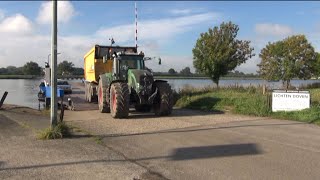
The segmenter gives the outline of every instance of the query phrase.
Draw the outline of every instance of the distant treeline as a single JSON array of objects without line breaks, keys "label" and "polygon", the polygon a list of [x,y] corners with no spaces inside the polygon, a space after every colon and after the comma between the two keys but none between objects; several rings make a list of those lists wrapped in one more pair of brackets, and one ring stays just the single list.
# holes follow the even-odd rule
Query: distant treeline
[{"label": "distant treeline", "polygon": [[[16,78],[23,77],[18,75],[33,75],[27,77],[43,76],[44,74],[43,67],[41,67],[35,62],[31,61],[29,62],[28,62],[24,65],[20,67],[12,66],[4,67],[0,67],[0,74],[2,78],[8,77],[9,78],[18,77]],[[72,62],[64,61],[60,63],[59,63],[57,68],[58,72],[58,75],[83,75],[84,73],[84,69],[82,68],[74,67],[74,65]]]},{"label": "distant treeline", "polygon": [[[189,67],[185,67],[179,72],[178,72],[172,68],[169,69],[168,72],[154,72],[152,73],[156,76],[160,76],[177,77],[206,77],[206,75],[198,73],[193,73],[191,72]],[[259,76],[258,74],[248,73],[248,74],[241,72],[237,70],[233,72],[232,71],[230,72],[225,76],[223,77],[233,77],[254,78],[258,78]]]}]

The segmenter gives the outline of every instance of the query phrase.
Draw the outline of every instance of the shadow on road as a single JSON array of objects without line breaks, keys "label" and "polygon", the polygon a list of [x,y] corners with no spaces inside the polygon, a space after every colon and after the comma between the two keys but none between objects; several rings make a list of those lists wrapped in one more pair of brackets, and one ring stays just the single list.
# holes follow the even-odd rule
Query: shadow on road
[{"label": "shadow on road", "polygon": [[[163,117],[169,117],[167,118],[175,117],[194,116],[201,116],[217,114],[224,114],[224,112],[216,110],[217,111],[208,111],[192,110],[192,111],[184,109],[177,108],[172,110],[172,114],[168,116],[160,116]],[[131,119],[131,120],[135,119],[139,120],[140,119],[144,119],[148,118],[150,119],[155,118],[159,118],[159,116],[156,116],[153,111],[149,112],[138,112],[134,110],[136,109],[130,109],[130,113],[127,119]]]},{"label": "shadow on road", "polygon": [[250,143],[246,144],[239,144],[221,145],[209,146],[195,147],[191,147],[179,148],[175,149],[171,157],[171,161],[172,160],[178,161],[181,160],[202,159],[207,158],[221,157],[232,156],[253,155],[261,154],[262,153],[261,149],[255,144],[253,143]]},{"label": "shadow on road", "polygon": [[255,155],[263,153],[261,150],[256,144],[250,143],[246,144],[240,144],[218,145],[212,146],[190,147],[186,147],[173,149],[172,154],[168,156],[156,156],[152,157],[132,158],[124,157],[124,159],[105,160],[101,159],[69,162],[54,163],[48,164],[43,164],[26,166],[10,167],[2,167],[1,164],[2,163],[0,160],[0,171],[13,170],[23,170],[30,169],[43,168],[63,166],[83,164],[99,163],[118,162],[124,162],[128,161],[134,163],[139,161],[152,160],[161,159],[165,159],[173,161],[189,160],[196,159],[203,159],[223,157],[232,156]]},{"label": "shadow on road", "polygon": [[0,169],[4,166],[5,162],[1,161],[0,162]]}]

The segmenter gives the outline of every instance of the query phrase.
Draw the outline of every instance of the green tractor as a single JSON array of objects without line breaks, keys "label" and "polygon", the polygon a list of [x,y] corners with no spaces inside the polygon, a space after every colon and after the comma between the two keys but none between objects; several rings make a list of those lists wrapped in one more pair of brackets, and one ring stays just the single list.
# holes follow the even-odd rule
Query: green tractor
[{"label": "green tractor", "polygon": [[[127,118],[129,113],[129,107],[133,105],[138,112],[147,112],[154,111],[155,115],[160,116],[171,115],[173,104],[173,95],[172,90],[167,81],[161,80],[154,80],[152,72],[145,67],[145,61],[149,58],[145,58],[143,53],[130,53],[122,51],[123,52],[117,52],[109,53],[105,56],[103,56],[103,63],[108,63],[108,61],[112,61],[112,71],[99,76],[99,80],[97,90],[99,109],[101,113],[108,113],[110,112],[113,118]],[[161,64],[161,60],[159,57],[159,64]]]}]

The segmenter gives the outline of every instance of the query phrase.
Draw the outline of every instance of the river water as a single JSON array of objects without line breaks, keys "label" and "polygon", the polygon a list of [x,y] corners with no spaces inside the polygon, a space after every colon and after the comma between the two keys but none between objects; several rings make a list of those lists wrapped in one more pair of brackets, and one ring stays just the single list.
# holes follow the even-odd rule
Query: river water
[{"label": "river water", "polygon": [[[39,90],[40,79],[0,79],[0,99],[4,92],[8,90],[8,95],[5,101],[5,104],[13,104],[25,106],[30,107],[36,109],[38,108],[38,103],[37,94]],[[166,79],[169,83],[173,89],[178,90],[186,86],[191,86],[200,88],[210,86],[214,86],[211,80],[207,79]],[[266,83],[265,81],[261,80],[220,80],[219,85],[222,86],[233,86],[235,85],[247,87],[248,86],[257,86]],[[292,80],[291,84],[296,87],[309,84],[316,83],[320,83],[320,80]],[[272,89],[277,89],[281,88],[282,82],[267,82],[267,86]],[[79,80],[70,80],[70,82],[82,82]]]}]

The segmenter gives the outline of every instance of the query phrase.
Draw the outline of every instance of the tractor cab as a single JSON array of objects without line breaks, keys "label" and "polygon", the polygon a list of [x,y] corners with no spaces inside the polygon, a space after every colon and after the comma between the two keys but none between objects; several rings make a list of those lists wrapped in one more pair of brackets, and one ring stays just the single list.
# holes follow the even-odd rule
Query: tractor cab
[{"label": "tractor cab", "polygon": [[124,54],[122,55],[120,55],[119,60],[120,60],[120,64],[119,64],[121,68],[134,69],[142,70],[145,69],[144,60],[144,56],[142,55],[125,54]]}]

